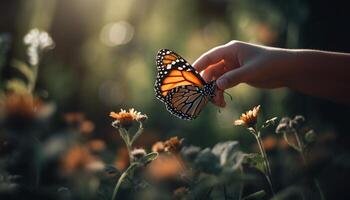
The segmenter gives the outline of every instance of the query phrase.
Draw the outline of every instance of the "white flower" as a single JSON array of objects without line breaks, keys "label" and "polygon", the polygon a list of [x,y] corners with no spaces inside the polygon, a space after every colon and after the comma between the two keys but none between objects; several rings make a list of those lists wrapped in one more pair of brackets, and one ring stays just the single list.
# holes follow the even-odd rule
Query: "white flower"
[{"label": "white flower", "polygon": [[37,65],[39,62],[39,56],[42,51],[53,48],[54,46],[54,42],[48,33],[43,31],[39,31],[38,29],[32,29],[31,31],[24,36],[24,44],[28,45],[27,53],[29,58],[29,63],[32,65]]}]

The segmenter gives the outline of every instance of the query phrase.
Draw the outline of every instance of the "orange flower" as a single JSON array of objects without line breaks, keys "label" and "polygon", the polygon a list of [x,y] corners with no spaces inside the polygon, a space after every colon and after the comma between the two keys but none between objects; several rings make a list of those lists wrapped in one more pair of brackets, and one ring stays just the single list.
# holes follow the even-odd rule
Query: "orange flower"
[{"label": "orange flower", "polygon": [[71,112],[64,114],[63,119],[64,117],[65,122],[70,123],[68,124],[78,123],[82,122],[85,118],[84,114],[80,112]]},{"label": "orange flower", "polygon": [[74,173],[75,171],[82,170],[94,170],[98,168],[95,166],[101,166],[102,162],[92,155],[91,154],[87,148],[81,145],[75,145],[71,147],[61,159],[61,161],[62,167],[65,173],[70,174]]},{"label": "orange flower", "polygon": [[150,163],[147,168],[147,171],[150,176],[150,178],[160,181],[161,180],[178,177],[179,175],[183,170],[183,169],[177,157],[173,155],[170,155],[162,154],[158,156],[158,158]]},{"label": "orange flower", "polygon": [[172,137],[164,142],[164,150],[168,152],[174,153],[178,153],[181,149],[182,145],[182,140],[183,142],[182,138],[180,141],[176,135],[176,137]]},{"label": "orange flower", "polygon": [[125,110],[121,109],[121,111],[117,113],[118,112],[110,112],[110,115],[108,115],[116,120],[113,124],[116,128],[122,127],[127,129],[128,128],[131,126],[133,121],[137,121],[141,122],[147,119],[147,116],[142,114],[139,112],[132,108],[128,112]]},{"label": "orange flower", "polygon": [[94,123],[92,121],[88,120],[85,120],[81,122],[79,126],[79,130],[81,134],[85,135],[89,135],[94,131],[95,127]]},{"label": "orange flower", "polygon": [[242,113],[240,119],[234,121],[234,125],[244,125],[248,127],[254,127],[256,125],[257,121],[258,114],[260,109],[260,105],[253,107],[253,110],[250,110],[245,113]]},{"label": "orange flower", "polygon": [[102,151],[106,149],[106,145],[104,141],[99,139],[95,139],[90,141],[89,141],[87,145],[88,145],[89,149],[91,149],[93,151],[98,152]]},{"label": "orange flower", "polygon": [[157,152],[160,153],[165,151],[164,143],[160,141],[156,142],[154,145],[153,143],[152,150],[153,152]]},{"label": "orange flower", "polygon": [[31,95],[32,94],[18,93],[10,93],[5,95],[3,99],[0,99],[0,111],[4,112],[8,118],[15,119],[19,119],[28,120],[40,117],[42,109],[45,105],[44,102],[40,99]]}]

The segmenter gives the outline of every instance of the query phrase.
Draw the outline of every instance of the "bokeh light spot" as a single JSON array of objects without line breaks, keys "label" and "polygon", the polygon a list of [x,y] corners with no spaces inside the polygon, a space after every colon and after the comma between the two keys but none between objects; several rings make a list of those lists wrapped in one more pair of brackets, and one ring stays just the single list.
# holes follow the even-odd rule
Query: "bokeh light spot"
[{"label": "bokeh light spot", "polygon": [[129,23],[125,21],[118,21],[120,22],[115,22],[107,24],[103,27],[100,33],[100,39],[102,43],[108,46],[112,47],[129,43],[132,39],[134,35],[134,27]]}]

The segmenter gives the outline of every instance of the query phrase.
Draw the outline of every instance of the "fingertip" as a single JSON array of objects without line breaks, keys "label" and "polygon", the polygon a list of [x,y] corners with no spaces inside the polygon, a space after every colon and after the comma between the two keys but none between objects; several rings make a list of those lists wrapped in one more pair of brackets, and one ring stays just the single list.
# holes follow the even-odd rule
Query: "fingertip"
[{"label": "fingertip", "polygon": [[226,105],[226,103],[223,96],[224,95],[220,96],[220,105],[221,107],[225,107]]},{"label": "fingertip", "polygon": [[201,71],[205,69],[209,66],[218,62],[224,59],[225,55],[224,49],[225,50],[224,46],[217,46],[202,54],[192,65],[196,70],[200,72]]},{"label": "fingertip", "polygon": [[225,100],[224,102],[223,91],[219,89],[216,91],[216,94],[214,98],[215,105],[216,105],[220,107],[225,107],[226,105]]},{"label": "fingertip", "polygon": [[224,74],[220,77],[217,79],[216,84],[219,89],[224,90],[228,89],[237,85],[240,83],[245,82],[244,80],[247,80],[247,76],[249,75],[249,70],[248,70],[244,67],[239,67],[239,68],[232,70]]},{"label": "fingertip", "polygon": [[223,90],[227,89],[227,87],[229,83],[228,79],[226,78],[219,78],[216,82],[217,87],[221,90]]}]

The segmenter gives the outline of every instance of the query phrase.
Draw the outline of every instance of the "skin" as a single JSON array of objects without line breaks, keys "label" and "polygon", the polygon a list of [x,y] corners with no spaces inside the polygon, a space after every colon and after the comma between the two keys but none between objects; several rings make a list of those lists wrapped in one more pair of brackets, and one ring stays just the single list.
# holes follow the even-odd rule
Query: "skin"
[{"label": "skin", "polygon": [[193,65],[202,75],[207,82],[216,80],[218,89],[214,98],[214,102],[217,106],[224,107],[226,105],[223,94],[224,90],[231,88],[241,83],[245,83],[258,88],[266,88],[271,89],[285,87],[298,91],[305,94],[323,98],[333,101],[350,105],[350,54],[324,51],[300,49],[284,49],[252,44],[239,41],[232,41],[228,43],[209,50],[198,58]]}]

